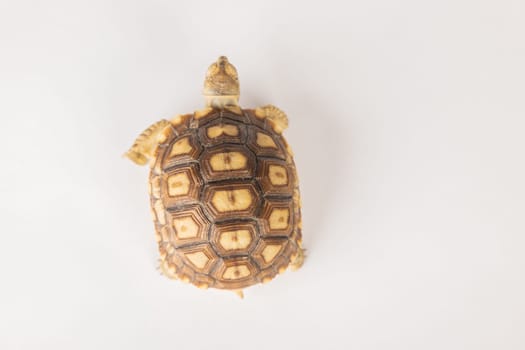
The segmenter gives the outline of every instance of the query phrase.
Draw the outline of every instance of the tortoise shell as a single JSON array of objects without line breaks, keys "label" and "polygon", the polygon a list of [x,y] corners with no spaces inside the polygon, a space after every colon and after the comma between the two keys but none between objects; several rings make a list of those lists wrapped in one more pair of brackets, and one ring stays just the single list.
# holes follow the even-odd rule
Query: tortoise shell
[{"label": "tortoise shell", "polygon": [[180,116],[171,121],[161,136],[152,161],[149,181],[152,212],[161,260],[161,267],[166,275],[191,283],[199,287],[238,290],[262,282],[267,282],[286,269],[300,252],[301,230],[301,219],[297,175],[291,152],[285,140],[268,118],[262,118],[253,110],[236,108],[208,108],[202,111]]}]

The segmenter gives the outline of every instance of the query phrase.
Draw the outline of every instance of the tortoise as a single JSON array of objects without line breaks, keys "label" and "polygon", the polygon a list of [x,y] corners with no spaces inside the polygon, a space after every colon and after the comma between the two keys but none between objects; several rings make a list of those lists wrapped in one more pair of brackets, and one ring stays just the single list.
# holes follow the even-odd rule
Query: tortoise
[{"label": "tortoise", "polygon": [[242,298],[244,288],[269,281],[289,267],[294,270],[302,266],[304,259],[304,251],[301,244],[301,208],[297,175],[292,152],[281,133],[289,126],[286,114],[275,106],[268,105],[252,109],[242,109],[239,105],[239,83],[236,69],[224,55],[209,66],[206,74],[203,93],[207,104],[204,109],[156,122],[139,135],[125,156],[140,166],[150,164],[149,187],[151,208],[160,255],[160,270],[167,277],[191,283],[200,288],[215,288],[235,291]]}]

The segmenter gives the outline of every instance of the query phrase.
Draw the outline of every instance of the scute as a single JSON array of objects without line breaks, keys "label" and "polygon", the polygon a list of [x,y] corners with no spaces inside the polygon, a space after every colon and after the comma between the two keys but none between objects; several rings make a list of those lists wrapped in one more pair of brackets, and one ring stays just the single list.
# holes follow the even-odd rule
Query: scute
[{"label": "scute", "polygon": [[213,226],[210,239],[218,254],[224,257],[235,255],[248,255],[259,240],[258,228],[257,221],[251,221],[231,220],[224,223],[218,223]]},{"label": "scute", "polygon": [[186,164],[190,162],[198,160],[198,158],[202,150],[200,143],[195,133],[189,130],[189,132],[174,138],[172,142],[166,148],[163,161],[163,169],[165,170],[180,164]]},{"label": "scute", "polygon": [[275,132],[269,124],[259,118],[252,110],[220,109],[210,108],[190,115],[179,116],[172,121],[172,129],[157,151],[150,173],[150,193],[163,269],[172,276],[202,288],[240,289],[272,279],[290,264],[291,257],[297,253],[301,238],[300,227],[300,207],[296,193],[298,189],[295,167],[283,137]]},{"label": "scute", "polygon": [[222,144],[206,149],[200,160],[203,171],[203,175],[206,180],[211,182],[212,181],[238,179],[248,179],[253,178],[255,170],[256,159],[252,152],[241,145]]},{"label": "scute", "polygon": [[258,168],[257,177],[259,180],[263,194],[267,196],[273,195],[280,196],[292,196],[295,182],[295,174],[290,170],[288,165],[283,161],[275,159],[262,159],[259,161]]},{"label": "scute", "polygon": [[276,134],[268,127],[268,129],[264,129],[254,126],[249,129],[247,145],[258,157],[266,157],[277,158],[285,160],[286,159],[284,143],[278,141],[283,138]]},{"label": "scute", "polygon": [[247,137],[246,126],[237,122],[233,122],[228,119],[218,117],[217,119],[204,126],[200,127],[198,133],[201,143],[206,147],[227,143],[236,144],[244,144]]},{"label": "scute", "polygon": [[161,177],[158,177],[159,185],[159,192],[166,207],[175,207],[184,204],[197,203],[199,200],[200,190],[202,186],[202,181],[200,175],[198,164],[191,164],[170,169],[162,173]]}]

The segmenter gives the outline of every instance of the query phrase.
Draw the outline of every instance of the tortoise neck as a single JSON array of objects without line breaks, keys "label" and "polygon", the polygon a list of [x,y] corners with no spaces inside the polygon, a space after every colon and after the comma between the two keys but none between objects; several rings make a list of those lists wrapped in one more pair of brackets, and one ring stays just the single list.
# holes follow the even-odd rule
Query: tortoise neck
[{"label": "tortoise neck", "polygon": [[239,95],[225,95],[221,96],[205,96],[206,106],[206,107],[221,108],[229,106],[239,106],[238,102],[239,100]]}]

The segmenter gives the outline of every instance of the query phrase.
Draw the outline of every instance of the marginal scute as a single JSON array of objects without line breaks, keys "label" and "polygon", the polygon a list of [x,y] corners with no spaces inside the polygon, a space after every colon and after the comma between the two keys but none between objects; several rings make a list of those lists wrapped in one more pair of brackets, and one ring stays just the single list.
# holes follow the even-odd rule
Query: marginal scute
[{"label": "marginal scute", "polygon": [[178,254],[172,254],[168,259],[169,264],[173,266],[176,270],[180,270],[183,268],[184,264],[182,257],[182,254],[176,253]]},{"label": "marginal scute", "polygon": [[189,283],[191,280],[190,276],[186,274],[181,273],[178,277],[182,281],[186,283]]},{"label": "marginal scute", "polygon": [[169,242],[171,238],[170,236],[170,232],[169,232],[167,227],[166,226],[162,226],[160,230],[160,236],[163,242]]},{"label": "marginal scute", "polygon": [[300,208],[302,206],[300,196],[299,190],[295,188],[293,196],[294,201],[299,207]]},{"label": "marginal scute", "polygon": [[190,118],[191,120],[192,114],[187,114],[183,115],[179,114],[180,115],[177,115],[170,120],[170,124],[177,130],[179,131],[186,128],[183,126],[187,123]]},{"label": "marginal scute", "polygon": [[150,181],[150,194],[152,197],[157,199],[160,198],[161,194],[160,176],[153,176]]},{"label": "marginal scute", "polygon": [[215,280],[210,274],[210,270],[214,268],[215,264],[214,260],[210,260],[210,263],[203,269],[198,272],[200,273],[195,274],[195,276],[193,282],[198,288],[204,289],[215,286]]},{"label": "marginal scute", "polygon": [[183,264],[182,267],[177,270],[177,278],[182,281],[187,283],[192,282],[196,274],[195,268],[189,264]]},{"label": "marginal scute", "polygon": [[170,123],[175,126],[176,126],[180,125],[183,121],[183,115],[179,115],[181,114],[177,115],[170,120]]},{"label": "marginal scute", "polygon": [[287,151],[288,155],[290,158],[294,156],[293,150],[292,149],[290,145],[284,140],[283,141],[283,142]]},{"label": "marginal scute", "polygon": [[200,283],[196,283],[196,286],[200,289],[208,289],[209,285],[208,283],[202,282],[198,282]]},{"label": "marginal scute", "polygon": [[266,283],[272,280],[277,274],[277,270],[271,265],[266,265],[260,262],[264,260],[262,260],[262,257],[255,257],[255,259],[258,265],[259,265],[258,278],[262,283]]},{"label": "marginal scute", "polygon": [[155,239],[157,243],[161,242],[162,240],[162,238],[159,230],[155,230]]},{"label": "marginal scute", "polygon": [[160,144],[164,144],[171,136],[173,132],[173,131],[170,125],[169,124],[158,134],[157,138],[157,142]]},{"label": "marginal scute", "polygon": [[154,156],[149,162],[150,170],[150,178],[154,175],[160,175],[162,172],[162,160],[165,153],[166,149],[165,147],[157,147],[155,151]]},{"label": "marginal scute", "polygon": [[212,112],[213,112],[213,108],[209,107],[202,109],[194,112],[194,118],[197,119],[201,119],[203,118]]},{"label": "marginal scute", "polygon": [[242,115],[242,111],[240,107],[236,106],[226,106],[226,109],[231,112],[235,114]]},{"label": "marginal scute", "polygon": [[167,257],[167,251],[166,251],[164,246],[160,245],[159,246],[159,257],[161,261],[164,261]]},{"label": "marginal scute", "polygon": [[260,119],[265,119],[267,116],[266,112],[263,107],[260,107],[256,108],[254,112],[255,112],[255,116]]},{"label": "marginal scute", "polygon": [[164,225],[166,222],[165,218],[164,207],[162,201],[163,200],[158,199],[160,200],[155,201],[154,207],[154,211],[156,215],[156,218],[161,225]]}]

